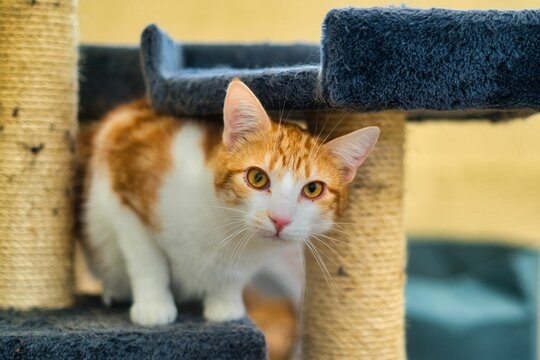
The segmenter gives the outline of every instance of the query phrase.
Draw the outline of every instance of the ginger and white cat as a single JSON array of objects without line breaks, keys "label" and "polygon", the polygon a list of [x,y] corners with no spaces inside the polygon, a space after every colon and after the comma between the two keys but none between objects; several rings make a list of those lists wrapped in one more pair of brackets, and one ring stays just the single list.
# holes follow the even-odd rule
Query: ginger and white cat
[{"label": "ginger and white cat", "polygon": [[142,100],[122,106],[107,115],[93,133],[90,159],[86,177],[86,195],[84,216],[85,246],[94,269],[104,282],[104,302],[133,300],[129,315],[134,323],[148,326],[172,323],[177,315],[176,300],[202,299],[205,319],[216,321],[237,319],[245,314],[241,290],[260,269],[289,247],[300,248],[313,232],[322,233],[332,228],[334,220],[344,208],[348,184],[377,141],[379,128],[370,127],[359,130],[325,144],[295,125],[273,123],[256,97],[245,84],[235,79],[228,87],[224,107],[224,127],[198,120],[176,118],[157,113]]}]

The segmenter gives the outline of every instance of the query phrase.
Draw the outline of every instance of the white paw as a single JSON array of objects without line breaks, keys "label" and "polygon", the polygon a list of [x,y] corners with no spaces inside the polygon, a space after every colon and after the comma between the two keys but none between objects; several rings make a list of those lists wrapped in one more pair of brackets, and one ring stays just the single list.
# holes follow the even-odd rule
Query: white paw
[{"label": "white paw", "polygon": [[177,314],[177,308],[173,301],[153,301],[151,302],[143,302],[135,303],[131,306],[130,313],[130,317],[133,323],[145,326],[152,326],[169,324],[175,321]]},{"label": "white paw", "polygon": [[204,308],[204,316],[206,320],[220,322],[234,320],[241,318],[245,315],[245,307],[241,304],[223,302],[221,303],[216,303],[206,304]]}]

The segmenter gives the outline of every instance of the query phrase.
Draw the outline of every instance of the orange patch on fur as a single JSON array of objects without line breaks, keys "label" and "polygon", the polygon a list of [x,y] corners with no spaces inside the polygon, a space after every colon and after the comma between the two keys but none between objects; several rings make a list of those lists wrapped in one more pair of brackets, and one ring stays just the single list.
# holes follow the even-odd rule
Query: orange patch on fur
[{"label": "orange patch on fur", "polygon": [[171,169],[173,165],[171,153],[171,146],[174,137],[181,125],[179,121],[173,117],[161,115],[154,110],[143,100],[139,100],[118,108],[106,116],[94,140],[94,165],[106,164],[109,171],[113,190],[118,196],[121,202],[132,209],[141,219],[144,223],[154,228],[159,228],[159,221],[155,218],[154,210],[158,197],[158,193],[164,177]]},{"label": "orange patch on fur", "polygon": [[[280,125],[273,123],[272,130],[268,133],[253,134],[231,151],[221,148],[211,163],[215,172],[215,188],[224,195],[224,200],[233,205],[237,204],[250,195],[252,190],[245,185],[242,174],[245,169],[252,166],[260,167],[267,172],[271,172],[281,175],[288,171],[292,171],[296,179],[307,179],[323,181],[327,187],[326,194],[318,199],[305,201],[315,201],[324,210],[332,211],[338,215],[344,210],[347,190],[347,186],[341,180],[339,162],[328,152],[319,139],[311,135],[296,125],[284,123]],[[261,167],[267,160],[268,168]]]},{"label": "orange patch on fur", "polygon": [[292,303],[285,298],[269,298],[260,294],[254,289],[248,289],[244,293],[244,298],[249,316],[262,331],[266,338],[270,360],[282,360],[289,359],[293,349],[297,336],[297,323],[296,314]]},{"label": "orange patch on fur", "polygon": [[[164,177],[172,168],[171,144],[183,120],[161,114],[152,109],[145,100],[139,100],[118,108],[107,115],[101,123],[87,134],[81,135],[80,154],[82,159],[90,157],[90,148],[94,151],[91,162],[92,166],[106,165],[110,173],[113,191],[117,194],[121,202],[135,211],[145,224],[159,230],[159,222],[154,212],[159,190]],[[222,144],[222,126],[217,119],[184,121],[194,121],[205,130],[201,145],[207,163],[215,172],[214,182],[216,190],[229,205],[237,205],[247,198],[253,190],[246,185],[243,178],[245,169],[252,166],[260,167],[267,162],[268,168],[263,170],[279,174],[292,171],[296,179],[322,180],[327,186],[325,195],[316,200],[298,199],[304,201],[315,201],[324,210],[331,211],[338,215],[344,210],[347,191],[347,186],[341,180],[339,163],[322,145],[320,140],[293,124],[273,124],[270,133],[254,133],[230,152]]]}]

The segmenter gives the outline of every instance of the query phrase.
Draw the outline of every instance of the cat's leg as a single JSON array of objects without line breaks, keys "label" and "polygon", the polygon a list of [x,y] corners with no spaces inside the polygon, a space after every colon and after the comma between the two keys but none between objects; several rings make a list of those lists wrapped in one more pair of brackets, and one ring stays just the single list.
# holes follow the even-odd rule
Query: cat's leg
[{"label": "cat's leg", "polygon": [[133,303],[130,310],[131,320],[135,323],[148,326],[168,324],[174,322],[177,315],[177,311],[172,293],[170,289],[170,275],[166,257],[137,216],[129,209],[121,208],[114,220],[118,241],[125,260],[133,294]]},{"label": "cat's leg", "polygon": [[122,253],[117,241],[113,224],[111,222],[112,217],[108,215],[105,209],[111,208],[107,204],[103,204],[103,200],[94,194],[101,194],[92,188],[84,214],[85,229],[84,244],[85,256],[91,272],[102,280],[103,285],[102,298],[105,305],[109,306],[116,302],[127,302],[131,301],[131,291],[125,263]]},{"label": "cat's leg", "polygon": [[233,284],[227,284],[218,287],[207,294],[204,300],[204,316],[207,320],[214,321],[225,321],[238,319],[244,316],[246,312],[242,296],[243,285],[239,284]]},{"label": "cat's leg", "polygon": [[132,299],[129,276],[128,277],[125,261],[117,242],[117,240],[113,237],[107,246],[102,249],[103,253],[101,256],[103,262],[101,266],[102,270],[100,271],[103,284],[102,298],[103,302],[106,306],[110,306],[114,303],[126,303],[131,301]]}]

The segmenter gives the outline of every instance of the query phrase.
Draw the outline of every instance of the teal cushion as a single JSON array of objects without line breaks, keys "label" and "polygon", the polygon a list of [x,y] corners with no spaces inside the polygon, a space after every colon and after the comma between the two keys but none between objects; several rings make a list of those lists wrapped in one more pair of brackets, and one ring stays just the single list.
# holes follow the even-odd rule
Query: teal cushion
[{"label": "teal cushion", "polygon": [[538,252],[499,245],[460,243],[449,240],[430,242],[425,240],[411,239],[409,249],[408,283],[406,292],[407,310],[407,349],[410,360],[443,360],[470,359],[481,360],[536,359],[536,313]]}]

